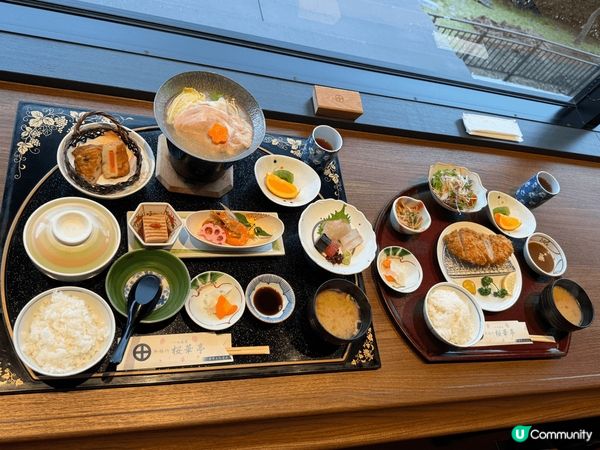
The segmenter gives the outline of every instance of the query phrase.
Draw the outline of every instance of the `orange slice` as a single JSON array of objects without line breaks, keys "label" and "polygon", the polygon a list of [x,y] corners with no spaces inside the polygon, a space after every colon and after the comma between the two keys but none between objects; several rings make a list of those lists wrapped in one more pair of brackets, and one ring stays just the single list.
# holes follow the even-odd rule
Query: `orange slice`
[{"label": "orange slice", "polygon": [[266,185],[270,192],[277,196],[281,198],[288,199],[293,199],[298,195],[299,191],[297,187],[293,184],[283,179],[272,173],[267,173],[265,180]]},{"label": "orange slice", "polygon": [[502,229],[507,231],[511,231],[516,230],[520,225],[521,227],[521,222],[518,218],[510,216],[505,215],[497,212],[494,216],[497,225]]}]

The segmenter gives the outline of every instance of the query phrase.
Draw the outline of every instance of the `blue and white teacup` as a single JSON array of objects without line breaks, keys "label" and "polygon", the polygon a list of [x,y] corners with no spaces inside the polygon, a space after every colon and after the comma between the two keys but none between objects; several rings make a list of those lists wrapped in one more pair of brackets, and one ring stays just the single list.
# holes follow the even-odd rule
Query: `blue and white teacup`
[{"label": "blue and white teacup", "polygon": [[560,192],[560,186],[556,178],[549,173],[544,171],[539,171],[534,175],[520,187],[516,190],[516,199],[530,209],[537,207],[556,195]]},{"label": "blue and white teacup", "polygon": [[331,127],[326,125],[320,125],[315,127],[306,142],[306,148],[308,156],[308,160],[310,164],[318,168],[324,167],[336,154],[342,147],[343,141],[341,136],[338,131]]}]

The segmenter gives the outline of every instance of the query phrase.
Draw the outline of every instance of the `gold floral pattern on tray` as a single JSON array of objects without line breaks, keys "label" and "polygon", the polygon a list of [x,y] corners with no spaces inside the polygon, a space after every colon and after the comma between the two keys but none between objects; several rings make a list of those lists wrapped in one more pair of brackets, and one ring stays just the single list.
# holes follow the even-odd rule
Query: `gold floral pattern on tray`
[{"label": "gold floral pattern on tray", "polygon": [[374,342],[373,328],[371,326],[367,332],[365,340],[363,344],[363,348],[358,352],[354,358],[351,363],[353,366],[362,367],[362,365],[373,361],[376,352]]},{"label": "gold floral pattern on tray", "polygon": [[13,386],[17,387],[23,384],[24,382],[8,368],[4,368],[0,365],[0,386]]},{"label": "gold floral pattern on tray", "polygon": [[[79,119],[85,112],[74,111],[72,110],[68,111],[58,108],[49,107],[47,108],[33,109],[27,108],[26,113],[21,121],[25,122],[20,126],[20,135],[19,140],[16,144],[16,150],[12,157],[16,165],[16,169],[14,179],[19,180],[22,176],[23,172],[27,167],[28,154],[34,155],[39,154],[43,144],[43,139],[55,132],[67,134]],[[120,122],[130,120],[134,120],[133,117],[127,117],[116,115]],[[102,121],[108,121],[104,117]],[[69,129],[65,130],[69,125]],[[54,151],[57,149],[50,149]]]}]

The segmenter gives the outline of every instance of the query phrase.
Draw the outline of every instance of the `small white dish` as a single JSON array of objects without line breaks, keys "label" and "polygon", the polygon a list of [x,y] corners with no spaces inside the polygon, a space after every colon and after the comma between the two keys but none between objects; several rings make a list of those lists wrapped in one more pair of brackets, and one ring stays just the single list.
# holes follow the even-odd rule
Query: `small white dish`
[{"label": "small white dish", "polygon": [[121,234],[118,222],[108,209],[92,200],[79,197],[63,197],[51,201],[41,206],[30,215],[23,230],[23,240],[25,251],[35,266],[48,277],[63,281],[79,281],[93,277],[109,265],[120,245]]},{"label": "small white dish", "polygon": [[[267,155],[258,159],[255,164],[254,169],[256,180],[263,194],[270,200],[279,205],[292,207],[296,207],[305,205],[312,201],[318,194],[321,188],[321,181],[319,176],[315,170],[299,159],[287,156],[277,155]],[[294,176],[294,183],[299,191],[297,197],[290,199],[281,198],[274,194],[267,188],[265,180],[267,174],[282,169],[291,172]]]},{"label": "small white dish", "polygon": [[247,220],[271,235],[263,237],[259,236],[255,236],[249,239],[245,245],[231,245],[225,242],[221,244],[210,242],[200,235],[200,231],[205,222],[209,220],[211,215],[211,210],[203,210],[191,214],[186,218],[185,227],[190,236],[211,248],[227,251],[240,251],[262,247],[275,242],[283,235],[284,229],[284,224],[278,217],[260,212],[238,211],[233,211],[234,214],[241,213]]},{"label": "small white dish", "polygon": [[[487,204],[487,191],[483,185],[478,174],[467,169],[456,165],[438,162],[430,166],[428,177],[429,187],[433,198],[439,205],[448,210],[458,213],[473,213],[482,210]],[[432,179],[435,173],[440,170],[456,170],[457,174],[465,176],[472,182],[472,189],[477,198],[475,204],[470,208],[459,211],[456,207],[451,206],[444,202],[436,193],[432,185]]]},{"label": "small white dish", "polygon": [[[497,229],[508,237],[522,239],[529,237],[536,230],[536,219],[532,212],[525,206],[517,200],[509,195],[501,192],[492,190],[488,192],[487,196],[488,200],[488,204],[486,209],[488,217]],[[496,222],[493,210],[499,207],[507,207],[510,212],[510,216],[517,218],[522,223],[517,229],[510,231],[502,229]]]},{"label": "small white dish", "polygon": [[[406,196],[399,196],[393,203],[390,212],[390,221],[393,228],[400,233],[409,234],[418,234],[427,230],[430,226],[432,222],[431,217],[425,205],[422,201]],[[400,221],[397,210],[399,204],[403,204],[407,206],[419,208],[419,214],[423,223],[417,228],[410,228]]]},{"label": "small white dish", "polygon": [[[129,136],[137,145],[140,150],[142,158],[139,177],[134,183],[116,192],[110,193],[100,193],[92,191],[77,183],[69,173],[65,159],[65,154],[69,161],[71,166],[74,166],[74,158],[72,154],[75,147],[68,146],[68,142],[72,139],[73,131],[67,134],[60,143],[57,152],[57,164],[61,173],[68,183],[72,185],[77,190],[89,196],[102,199],[119,199],[130,195],[142,189],[150,180],[154,174],[155,164],[154,154],[148,143],[137,133],[130,129],[123,127],[127,132]],[[98,180],[97,184],[105,186],[110,186],[125,181],[130,178],[135,171],[135,156],[131,156],[130,161],[131,172],[128,176],[112,179],[105,179],[102,175]],[[106,123],[89,123],[81,127],[81,131],[91,130],[108,127]]]},{"label": "small white dish", "polygon": [[[376,236],[370,223],[362,212],[353,206],[340,200],[329,199],[315,201],[305,209],[300,217],[298,224],[298,232],[301,244],[308,257],[320,267],[332,273],[343,275],[351,275],[361,272],[368,267],[375,258],[377,251]],[[329,261],[316,249],[315,244],[319,238],[318,231],[319,224],[332,213],[340,210],[345,206],[345,213],[350,217],[350,225],[360,233],[363,241],[354,251],[349,265],[335,264]]]},{"label": "small white dish", "polygon": [[[287,281],[281,277],[273,274],[262,274],[251,280],[246,289],[245,294],[247,306],[252,315],[262,322],[274,324],[283,322],[290,317],[294,310],[296,304],[294,291]],[[255,303],[255,294],[259,289],[268,287],[276,290],[282,299],[281,308],[274,314],[269,315],[260,311]]]},{"label": "small white dish", "polygon": [[[64,286],[45,291],[39,294],[26,304],[19,313],[14,326],[13,341],[16,353],[23,362],[34,371],[46,376],[57,377],[69,377],[84,372],[99,363],[109,350],[114,340],[116,326],[113,312],[105,300],[97,294],[84,288],[71,286]],[[68,295],[84,301],[87,308],[95,315],[99,325],[105,332],[105,337],[100,341],[95,353],[85,356],[81,362],[76,358],[79,364],[69,370],[54,370],[50,367],[36,362],[34,357],[25,350],[25,341],[29,335],[32,323],[40,318],[35,316],[41,307],[46,307],[51,300],[52,296],[57,290]],[[70,319],[68,317],[61,317],[56,319],[55,326],[43,332],[50,335],[61,331],[61,321]],[[34,326],[38,329],[45,324],[38,324]],[[68,353],[68,348],[60,350]],[[47,351],[56,351],[54,348]]]},{"label": "small white dish", "polygon": [[[564,274],[567,268],[567,261],[566,256],[561,246],[552,238],[547,234],[536,232],[531,235],[526,241],[523,249],[525,260],[532,270],[541,275],[553,277],[558,277]],[[536,242],[544,246],[548,251],[554,261],[554,267],[552,271],[548,272],[540,268],[535,262],[530,253],[529,244]]]},{"label": "small white dish", "polygon": [[[139,204],[132,216],[128,221],[128,225],[131,230],[140,243],[145,247],[152,248],[170,247],[175,243],[183,226],[183,224],[175,209],[169,203],[155,202],[145,202]],[[157,214],[165,214],[167,219],[168,239],[166,242],[156,243],[149,243],[144,240],[142,230],[142,221],[144,216],[156,215]]]},{"label": "small white dish", "polygon": [[[185,308],[188,314],[193,321],[200,326],[206,329],[216,331],[227,329],[236,323],[242,316],[245,310],[246,303],[243,289],[237,280],[230,275],[223,272],[215,271],[207,271],[195,277],[191,280],[191,288],[190,293],[185,303]],[[213,310],[220,295],[225,295],[228,302],[237,306],[237,310],[232,314],[219,318]]]},{"label": "small white dish", "polygon": [[[450,282],[441,282],[431,287],[427,293],[423,305],[423,314],[427,325],[431,332],[441,341],[451,346],[463,348],[469,347],[480,341],[483,336],[485,325],[485,320],[483,312],[481,308],[475,300],[467,290]],[[476,324],[475,331],[472,337],[467,342],[460,344],[455,343],[445,338],[435,326],[429,312],[429,303],[432,293],[438,290],[447,290],[456,293],[459,298],[467,304],[471,315],[475,320]]]},{"label": "small white dish", "polygon": [[[377,259],[377,270],[381,278],[388,287],[393,290],[400,293],[408,293],[413,292],[419,288],[423,279],[423,273],[421,265],[415,256],[408,250],[402,247],[394,246],[383,248],[379,253]],[[390,268],[384,265],[386,260],[390,262]],[[399,277],[403,278],[400,284]]]}]

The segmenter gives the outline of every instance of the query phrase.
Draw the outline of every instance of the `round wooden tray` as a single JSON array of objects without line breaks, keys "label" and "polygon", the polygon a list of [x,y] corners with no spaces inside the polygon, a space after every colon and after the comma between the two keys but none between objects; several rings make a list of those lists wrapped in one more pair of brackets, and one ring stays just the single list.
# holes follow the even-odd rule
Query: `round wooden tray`
[{"label": "round wooden tray", "polygon": [[[375,260],[372,265],[372,272],[381,298],[393,320],[421,356],[429,362],[473,361],[519,359],[554,358],[565,356],[568,351],[571,335],[551,329],[538,312],[539,294],[545,286],[551,282],[551,278],[539,276],[529,268],[523,257],[523,248],[524,240],[513,240],[516,255],[522,272],[523,284],[521,295],[515,305],[505,311],[497,312],[483,312],[487,321],[517,320],[526,322],[530,334],[541,335],[553,335],[556,339],[556,343],[535,342],[531,344],[510,345],[489,347],[456,348],[448,346],[437,339],[428,329],[423,316],[423,302],[426,294],[430,287],[445,280],[440,269],[436,255],[436,249],[438,238],[443,230],[452,223],[459,221],[474,221],[490,228],[491,225],[484,211],[466,215],[455,214],[444,209],[436,203],[431,194],[427,183],[423,183],[400,193],[390,201],[379,215],[376,223],[375,230],[379,250],[392,245],[405,247],[417,257],[423,269],[423,282],[415,292],[407,294],[398,293],[387,287],[378,274]],[[406,235],[396,232],[390,224],[389,215],[393,200],[401,195],[413,197],[424,202],[432,218],[432,223],[429,229],[420,234]]]}]

